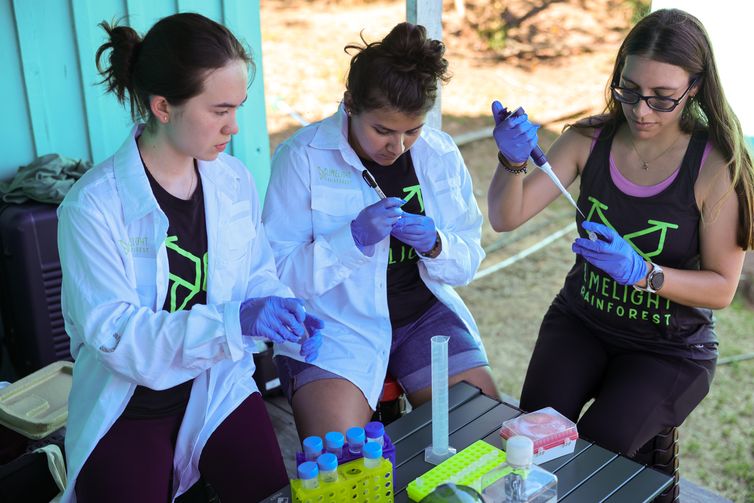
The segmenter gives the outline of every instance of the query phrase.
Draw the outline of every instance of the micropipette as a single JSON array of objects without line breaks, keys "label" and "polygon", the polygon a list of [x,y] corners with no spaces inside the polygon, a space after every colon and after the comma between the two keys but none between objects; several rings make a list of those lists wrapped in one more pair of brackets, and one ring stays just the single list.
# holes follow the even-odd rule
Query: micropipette
[{"label": "micropipette", "polygon": [[[550,165],[544,152],[538,145],[535,145],[530,155],[535,163],[552,181],[560,191],[567,199],[586,221],[586,217],[582,212],[573,198],[560,181]],[[505,107],[495,112],[500,115],[502,121],[510,116],[517,117],[524,113],[523,108],[519,107],[511,113]],[[598,238],[591,230],[588,233],[590,240],[594,241]]]}]

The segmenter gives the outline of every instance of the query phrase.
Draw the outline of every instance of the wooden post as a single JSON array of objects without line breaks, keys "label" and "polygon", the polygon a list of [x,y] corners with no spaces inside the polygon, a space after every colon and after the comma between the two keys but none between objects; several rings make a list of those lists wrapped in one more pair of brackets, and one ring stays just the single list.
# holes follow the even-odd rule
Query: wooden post
[{"label": "wooden post", "polygon": [[[438,40],[442,40],[442,0],[406,0],[406,18],[408,22],[421,25],[427,29],[427,33],[430,38]],[[441,129],[441,87],[438,82],[438,89],[436,102],[427,115],[426,124],[437,129]]]}]

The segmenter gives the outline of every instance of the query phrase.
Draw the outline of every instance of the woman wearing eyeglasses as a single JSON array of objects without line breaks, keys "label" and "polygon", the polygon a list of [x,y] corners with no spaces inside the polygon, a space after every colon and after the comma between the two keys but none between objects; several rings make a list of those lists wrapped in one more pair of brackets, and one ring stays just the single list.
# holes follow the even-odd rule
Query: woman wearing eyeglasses
[{"label": "woman wearing eyeglasses", "polygon": [[[605,113],[570,126],[549,151],[550,165],[566,187],[580,177],[579,206],[587,217],[576,216],[580,237],[571,245],[577,259],[543,321],[522,390],[521,407],[528,411],[551,405],[577,423],[581,435],[630,456],[659,432],[680,425],[710,389],[718,352],[712,310],[726,307],[734,296],[746,250],[754,246],[754,172],[750,153],[745,148],[741,128],[722,92],[709,40],[700,21],[681,10],[660,10],[645,17],[631,30],[618,52],[611,80],[611,93]],[[511,231],[534,216],[559,196],[558,190],[539,169],[524,177],[526,162],[537,140],[536,128],[523,116],[499,119],[493,134],[502,155],[489,191],[489,219],[496,231]],[[593,398],[591,406],[582,414],[582,409]],[[598,239],[585,238],[590,230]]]}]

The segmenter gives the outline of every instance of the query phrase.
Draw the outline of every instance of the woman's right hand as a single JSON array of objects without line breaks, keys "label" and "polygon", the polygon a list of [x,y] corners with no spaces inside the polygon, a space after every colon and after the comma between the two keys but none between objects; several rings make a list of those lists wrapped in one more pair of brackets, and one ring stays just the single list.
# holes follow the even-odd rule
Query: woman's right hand
[{"label": "woman's right hand", "polygon": [[526,113],[520,107],[506,118],[502,117],[503,105],[497,100],[492,103],[492,113],[496,125],[493,131],[493,136],[501,153],[513,164],[522,164],[526,162],[538,141],[537,131],[539,127],[530,122]]},{"label": "woman's right hand", "polygon": [[300,299],[271,296],[259,298],[250,298],[241,303],[240,316],[241,330],[243,335],[267,339],[275,343],[282,343],[288,341],[297,342],[308,334],[304,323],[307,315],[304,309],[303,303]]},{"label": "woman's right hand", "polygon": [[364,252],[365,247],[371,246],[379,242],[389,235],[393,226],[404,213],[401,207],[406,201],[396,197],[388,197],[377,202],[363,209],[351,223],[351,229],[355,244]]}]

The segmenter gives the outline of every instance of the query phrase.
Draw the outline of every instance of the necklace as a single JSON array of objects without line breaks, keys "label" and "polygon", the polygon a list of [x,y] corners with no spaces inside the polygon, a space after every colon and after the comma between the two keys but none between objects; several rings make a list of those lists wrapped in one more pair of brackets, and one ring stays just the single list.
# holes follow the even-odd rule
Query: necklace
[{"label": "necklace", "polygon": [[655,162],[665,155],[676,144],[683,134],[682,133],[664,150],[657,156],[653,159],[647,161],[642,158],[638,151],[634,142],[633,137],[629,131],[629,138],[632,146],[638,158],[642,162],[641,170],[649,170],[649,164]]},{"label": "necklace", "polygon": [[190,197],[192,193],[193,187],[194,189],[195,178],[196,176],[195,169],[192,165],[191,176],[191,180],[188,191],[184,199],[188,200]]}]

